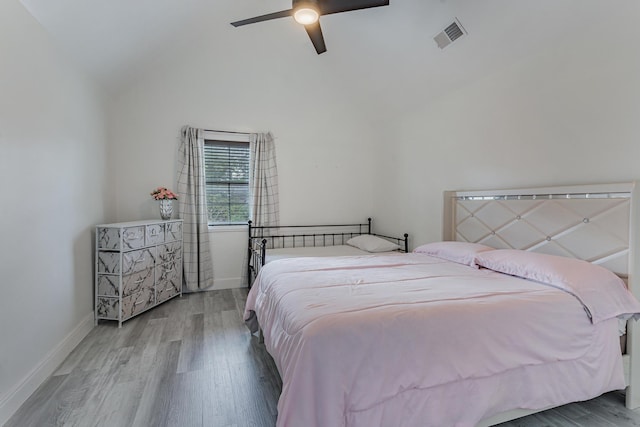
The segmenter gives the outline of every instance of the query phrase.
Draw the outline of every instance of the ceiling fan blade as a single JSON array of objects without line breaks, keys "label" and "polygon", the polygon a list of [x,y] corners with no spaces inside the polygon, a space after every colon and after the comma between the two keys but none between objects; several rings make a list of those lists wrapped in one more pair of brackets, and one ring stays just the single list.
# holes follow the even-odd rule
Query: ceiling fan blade
[{"label": "ceiling fan blade", "polygon": [[345,12],[389,5],[389,0],[320,0],[318,3],[321,15]]},{"label": "ceiling fan blade", "polygon": [[247,19],[234,22],[230,24],[236,27],[265,21],[284,17],[293,16],[293,9],[288,9],[290,10],[285,10],[268,14],[263,15]]},{"label": "ceiling fan blade", "polygon": [[319,20],[316,23],[305,26],[305,29],[311,40],[316,50],[317,54],[321,54],[327,51],[323,36]]}]

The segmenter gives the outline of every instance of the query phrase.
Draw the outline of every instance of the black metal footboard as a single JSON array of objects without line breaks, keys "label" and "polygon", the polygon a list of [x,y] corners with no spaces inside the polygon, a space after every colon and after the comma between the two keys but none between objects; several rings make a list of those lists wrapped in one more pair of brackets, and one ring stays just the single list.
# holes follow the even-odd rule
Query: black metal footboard
[{"label": "black metal footboard", "polygon": [[386,239],[398,245],[401,252],[408,252],[408,232],[401,237],[389,236],[378,234],[372,232],[372,219],[368,218],[366,223],[358,224],[271,226],[253,226],[252,221],[248,221],[248,259],[247,268],[248,286],[251,286],[260,269],[266,263],[266,253],[267,249],[306,247],[319,247],[345,245],[348,240],[356,236],[366,234],[372,235]]}]

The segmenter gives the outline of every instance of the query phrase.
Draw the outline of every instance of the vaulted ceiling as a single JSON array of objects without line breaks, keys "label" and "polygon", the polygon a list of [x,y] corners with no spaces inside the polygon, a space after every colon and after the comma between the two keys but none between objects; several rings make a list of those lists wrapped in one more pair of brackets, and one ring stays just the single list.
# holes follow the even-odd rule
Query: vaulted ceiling
[{"label": "vaulted ceiling", "polygon": [[[186,59],[185,53],[196,55],[211,55],[223,61],[230,52],[252,55],[268,53],[275,71],[305,61],[320,73],[330,70],[341,80],[340,87],[347,88],[364,103],[380,103],[391,109],[401,104],[405,108],[429,98],[437,97],[470,81],[499,70],[542,50],[552,48],[556,42],[587,30],[592,22],[601,18],[611,4],[601,0],[391,0],[390,6],[325,16],[321,20],[328,52],[317,56],[303,28],[288,17],[238,28],[229,25],[233,21],[290,8],[292,2],[285,0],[20,0],[30,12],[74,60],[89,71],[99,83],[110,91],[118,91],[130,81],[152,72],[165,61],[175,58]],[[469,34],[442,51],[436,45],[432,38],[454,20],[458,18]]]}]

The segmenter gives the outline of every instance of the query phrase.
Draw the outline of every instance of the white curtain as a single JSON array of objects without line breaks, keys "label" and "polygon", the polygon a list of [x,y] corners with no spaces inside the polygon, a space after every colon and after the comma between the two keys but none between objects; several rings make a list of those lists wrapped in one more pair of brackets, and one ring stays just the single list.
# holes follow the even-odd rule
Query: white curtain
[{"label": "white curtain", "polygon": [[202,130],[184,126],[181,132],[181,140],[178,155],[178,181],[179,215],[183,220],[183,283],[187,291],[197,291],[213,285],[213,265],[210,252],[208,229],[208,218],[206,202],[206,184],[204,164],[204,139]]},{"label": "white curtain", "polygon": [[250,185],[251,203],[250,205],[251,217],[255,226],[275,226],[279,225],[279,205],[278,176],[276,164],[276,154],[274,140],[272,134],[270,133],[258,133],[250,135],[251,166],[250,169]]}]

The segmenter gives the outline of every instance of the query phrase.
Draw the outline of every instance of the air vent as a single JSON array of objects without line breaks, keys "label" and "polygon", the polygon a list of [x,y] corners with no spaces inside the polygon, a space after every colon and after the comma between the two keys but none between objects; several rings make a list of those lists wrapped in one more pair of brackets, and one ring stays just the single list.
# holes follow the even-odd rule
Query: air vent
[{"label": "air vent", "polygon": [[454,22],[449,25],[442,31],[434,37],[434,40],[440,49],[443,49],[448,46],[456,40],[467,34],[463,27],[457,19],[454,19]]}]

